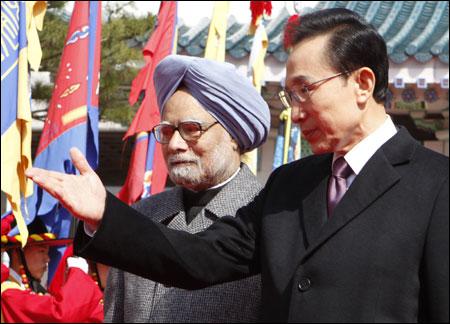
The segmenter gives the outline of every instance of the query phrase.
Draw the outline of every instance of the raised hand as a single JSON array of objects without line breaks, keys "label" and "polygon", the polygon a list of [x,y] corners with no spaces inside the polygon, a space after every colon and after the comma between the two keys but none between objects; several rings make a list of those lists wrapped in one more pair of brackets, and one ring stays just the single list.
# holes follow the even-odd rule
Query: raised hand
[{"label": "raised hand", "polygon": [[31,168],[25,171],[25,175],[54,197],[67,209],[76,217],[86,222],[95,227],[99,224],[102,218],[105,207],[106,191],[99,177],[90,166],[82,153],[76,148],[71,148],[70,153],[72,161],[74,165],[80,173],[80,175],[73,175],[37,168]]}]

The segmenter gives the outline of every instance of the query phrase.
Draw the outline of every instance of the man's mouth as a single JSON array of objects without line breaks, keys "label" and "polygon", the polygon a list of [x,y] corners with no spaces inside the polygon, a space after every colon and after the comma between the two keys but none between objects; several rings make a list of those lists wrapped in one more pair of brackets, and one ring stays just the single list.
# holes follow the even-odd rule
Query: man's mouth
[{"label": "man's mouth", "polygon": [[178,161],[171,161],[170,164],[172,166],[177,166],[185,164],[195,164],[195,161],[184,160],[180,160]]}]

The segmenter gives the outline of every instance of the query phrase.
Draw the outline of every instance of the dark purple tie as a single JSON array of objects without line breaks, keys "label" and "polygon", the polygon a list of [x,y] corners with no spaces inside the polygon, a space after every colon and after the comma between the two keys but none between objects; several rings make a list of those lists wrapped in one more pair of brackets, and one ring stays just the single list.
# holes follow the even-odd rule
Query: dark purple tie
[{"label": "dark purple tie", "polygon": [[351,168],[342,156],[334,161],[332,168],[332,175],[329,182],[328,189],[328,215],[330,218],[334,210],[334,209],[341,199],[345,193],[347,189],[347,185],[346,180],[353,172]]}]

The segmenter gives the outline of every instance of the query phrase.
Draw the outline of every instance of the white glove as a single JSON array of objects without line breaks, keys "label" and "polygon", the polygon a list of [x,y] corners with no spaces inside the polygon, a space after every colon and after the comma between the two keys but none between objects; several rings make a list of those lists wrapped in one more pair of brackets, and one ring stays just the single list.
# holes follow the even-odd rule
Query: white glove
[{"label": "white glove", "polygon": [[70,268],[75,267],[80,269],[86,273],[87,275],[88,273],[89,265],[85,259],[80,257],[70,257],[68,258],[67,259],[67,264],[68,268]]}]

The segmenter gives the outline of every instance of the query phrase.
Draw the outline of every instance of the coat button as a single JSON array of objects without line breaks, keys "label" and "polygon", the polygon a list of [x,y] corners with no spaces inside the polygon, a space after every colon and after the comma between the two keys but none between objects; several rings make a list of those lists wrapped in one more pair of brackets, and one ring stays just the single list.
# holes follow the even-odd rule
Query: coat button
[{"label": "coat button", "polygon": [[298,285],[298,289],[302,292],[308,291],[310,289],[311,285],[311,280],[308,278],[301,278]]}]

